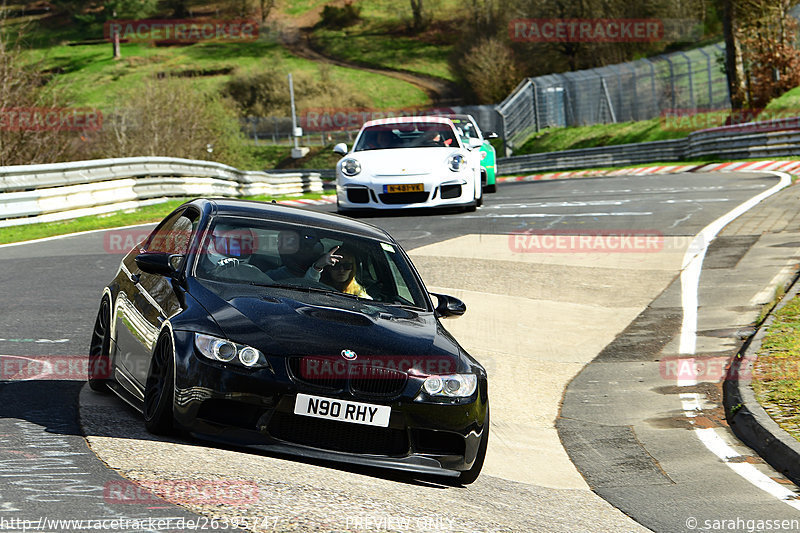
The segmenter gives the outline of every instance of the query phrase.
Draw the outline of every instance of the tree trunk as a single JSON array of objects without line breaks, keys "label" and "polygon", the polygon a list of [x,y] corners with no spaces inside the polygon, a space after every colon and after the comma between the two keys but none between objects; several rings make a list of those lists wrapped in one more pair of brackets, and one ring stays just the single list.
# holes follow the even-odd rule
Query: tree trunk
[{"label": "tree trunk", "polygon": [[423,29],[424,25],[423,0],[410,0],[411,7],[412,11],[413,21],[413,28],[415,31],[419,31]]},{"label": "tree trunk", "polygon": [[720,4],[722,15],[723,30],[725,42],[725,67],[732,109],[737,110],[744,108],[747,99],[746,95],[745,76],[741,45],[738,36],[738,22],[735,7],[735,0],[720,0]]}]

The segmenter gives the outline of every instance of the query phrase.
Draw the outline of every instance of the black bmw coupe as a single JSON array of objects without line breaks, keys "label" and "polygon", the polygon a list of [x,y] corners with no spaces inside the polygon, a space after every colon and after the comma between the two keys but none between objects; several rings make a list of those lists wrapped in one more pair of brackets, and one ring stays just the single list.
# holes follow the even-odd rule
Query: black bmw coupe
[{"label": "black bmw coupe", "polygon": [[463,315],[466,306],[456,298],[429,293],[405,252],[388,233],[372,225],[339,216],[274,204],[226,199],[197,199],[176,209],[122,259],[117,275],[104,290],[90,346],[89,384],[95,391],[111,390],[143,413],[146,428],[155,434],[180,430],[202,439],[262,450],[450,477],[463,484],[474,482],[483,465],[490,430],[486,372],[441,325],[439,318]]}]

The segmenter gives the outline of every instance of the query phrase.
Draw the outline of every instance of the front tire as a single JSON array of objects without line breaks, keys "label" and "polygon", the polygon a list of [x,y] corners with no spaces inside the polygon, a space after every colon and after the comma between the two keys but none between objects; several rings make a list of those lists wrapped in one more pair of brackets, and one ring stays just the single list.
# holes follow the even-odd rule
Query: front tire
[{"label": "front tire", "polygon": [[472,467],[468,470],[461,472],[458,478],[458,482],[463,485],[467,485],[476,481],[482,469],[487,451],[490,428],[490,416],[488,406],[485,420],[483,433],[476,457]]},{"label": "front tire", "polygon": [[173,429],[174,379],[174,369],[173,346],[171,338],[168,334],[163,334],[157,342],[151,362],[145,387],[143,411],[146,429],[150,432],[157,435],[163,435],[171,433]]},{"label": "front tire", "polygon": [[103,296],[93,331],[89,349],[88,382],[91,389],[98,392],[107,392],[109,379],[111,375],[110,362],[110,355],[111,307],[109,297]]}]

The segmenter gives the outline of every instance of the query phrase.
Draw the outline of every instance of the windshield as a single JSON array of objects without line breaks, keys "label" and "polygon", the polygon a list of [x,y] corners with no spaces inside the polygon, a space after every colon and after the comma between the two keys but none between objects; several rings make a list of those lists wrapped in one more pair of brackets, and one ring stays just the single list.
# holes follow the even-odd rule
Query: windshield
[{"label": "windshield", "polygon": [[404,256],[394,243],[384,242],[330,230],[248,218],[216,217],[203,239],[195,265],[194,274],[197,278],[223,282],[309,292],[326,292],[348,298],[354,298],[395,305],[405,305],[426,309],[424,292]]},{"label": "windshield", "polygon": [[424,147],[459,147],[452,128],[447,123],[409,122],[378,125],[365,128],[361,133],[353,150],[360,151],[383,149]]},{"label": "windshield", "polygon": [[455,124],[458,131],[464,144],[468,144],[471,139],[481,139],[476,128],[470,121],[466,120],[454,120],[454,124]]}]

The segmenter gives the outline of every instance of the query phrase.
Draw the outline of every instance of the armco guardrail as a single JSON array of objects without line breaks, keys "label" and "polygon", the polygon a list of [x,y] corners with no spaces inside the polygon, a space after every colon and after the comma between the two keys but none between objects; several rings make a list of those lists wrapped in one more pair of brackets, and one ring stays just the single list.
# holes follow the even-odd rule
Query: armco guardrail
[{"label": "armco guardrail", "polygon": [[137,207],[165,201],[171,197],[202,196],[220,196],[237,197],[255,195],[279,195],[323,191],[319,173],[300,170],[289,173],[274,174],[256,171],[243,171],[220,163],[163,157],[135,157],[50,164],[0,167],[0,227],[61,220]]},{"label": "armco guardrail", "polygon": [[553,171],[575,169],[643,164],[655,161],[674,162],[682,160],[686,147],[687,139],[671,140],[648,143],[631,144],[522,155],[498,159],[497,168],[501,174],[513,174],[524,172]]},{"label": "armco guardrail", "polygon": [[766,123],[749,123],[697,131],[682,139],[591,148],[498,158],[498,172],[503,175],[533,172],[633,165],[657,162],[677,162],[708,158],[721,159],[743,159],[798,156],[800,152],[800,118]]}]

